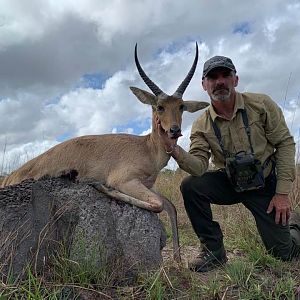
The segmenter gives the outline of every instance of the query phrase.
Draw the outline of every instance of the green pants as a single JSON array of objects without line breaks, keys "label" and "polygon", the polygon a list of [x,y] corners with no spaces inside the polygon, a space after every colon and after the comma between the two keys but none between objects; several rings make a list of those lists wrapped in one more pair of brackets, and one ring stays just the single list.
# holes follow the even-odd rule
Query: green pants
[{"label": "green pants", "polygon": [[273,173],[266,178],[266,183],[264,188],[239,193],[234,190],[224,171],[214,171],[206,173],[200,177],[190,176],[184,179],[181,185],[181,190],[184,200],[185,207],[190,220],[195,232],[203,245],[212,251],[219,249],[223,244],[223,235],[219,225],[213,218],[211,208],[211,204],[228,205],[242,203],[254,216],[259,233],[266,248],[272,255],[283,260],[288,260],[299,256],[300,248],[290,233],[290,229],[289,225],[275,224],[275,209],[269,214],[267,214],[267,209],[271,200],[275,193],[276,183],[276,175]]}]

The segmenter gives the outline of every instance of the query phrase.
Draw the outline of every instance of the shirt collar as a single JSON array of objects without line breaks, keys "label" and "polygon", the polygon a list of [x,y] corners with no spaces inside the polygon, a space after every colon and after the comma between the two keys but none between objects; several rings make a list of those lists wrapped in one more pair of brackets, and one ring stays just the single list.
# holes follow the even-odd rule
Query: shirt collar
[{"label": "shirt collar", "polygon": [[[241,93],[237,92],[236,91],[235,103],[233,117],[231,118],[234,118],[238,110],[243,110],[245,106],[243,97]],[[217,117],[223,118],[221,116],[217,114],[212,104],[209,107],[209,112],[211,117],[214,122]]]}]

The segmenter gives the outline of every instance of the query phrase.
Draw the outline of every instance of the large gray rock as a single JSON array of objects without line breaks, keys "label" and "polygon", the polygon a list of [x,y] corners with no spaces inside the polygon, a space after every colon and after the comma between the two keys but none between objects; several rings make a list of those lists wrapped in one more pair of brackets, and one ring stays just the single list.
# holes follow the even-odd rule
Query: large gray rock
[{"label": "large gray rock", "polygon": [[82,263],[89,263],[96,268],[102,268],[115,265],[134,274],[139,271],[157,268],[162,261],[161,250],[165,245],[165,232],[162,224],[156,214],[133,206],[110,199],[105,195],[97,191],[90,185],[82,183],[73,183],[65,179],[55,178],[36,181],[27,181],[15,186],[0,189],[0,272],[6,277],[11,269],[14,275],[21,275],[28,263],[38,272],[48,265],[48,258],[64,244],[70,259]]}]

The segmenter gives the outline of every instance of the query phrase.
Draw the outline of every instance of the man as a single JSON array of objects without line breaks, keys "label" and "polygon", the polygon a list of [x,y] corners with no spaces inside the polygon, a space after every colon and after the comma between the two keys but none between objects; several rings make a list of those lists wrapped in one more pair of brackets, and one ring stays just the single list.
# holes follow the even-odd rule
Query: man
[{"label": "man", "polygon": [[[260,235],[267,250],[274,256],[283,260],[290,260],[299,256],[300,250],[300,223],[299,216],[294,213],[292,221],[290,202],[288,197],[295,175],[295,144],[285,122],[284,117],[279,107],[267,95],[250,93],[240,93],[235,90],[238,84],[239,79],[236,73],[236,69],[230,58],[216,55],[204,63],[202,85],[212,101],[209,109],[194,122],[191,132],[191,140],[189,153],[185,151],[176,144],[176,140],[170,140],[157,123],[166,152],[171,154],[181,168],[192,175],[183,180],[181,188],[186,210],[194,230],[202,243],[202,250],[199,256],[189,264],[190,269],[203,273],[227,262],[226,252],[223,243],[223,236],[219,224],[213,220],[211,204],[218,204],[225,205],[241,203],[250,210],[254,217]],[[210,157],[216,171],[207,171]]]}]

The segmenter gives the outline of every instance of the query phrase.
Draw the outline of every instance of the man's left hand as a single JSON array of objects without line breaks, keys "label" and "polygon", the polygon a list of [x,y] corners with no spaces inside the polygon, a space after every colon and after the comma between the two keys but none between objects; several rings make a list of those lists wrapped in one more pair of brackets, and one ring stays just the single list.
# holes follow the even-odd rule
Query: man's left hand
[{"label": "man's left hand", "polygon": [[275,207],[276,212],[275,219],[276,224],[279,224],[281,219],[281,221],[282,225],[286,225],[290,217],[291,207],[289,198],[287,194],[275,194],[272,199],[268,207],[267,212],[267,213],[271,213]]}]

